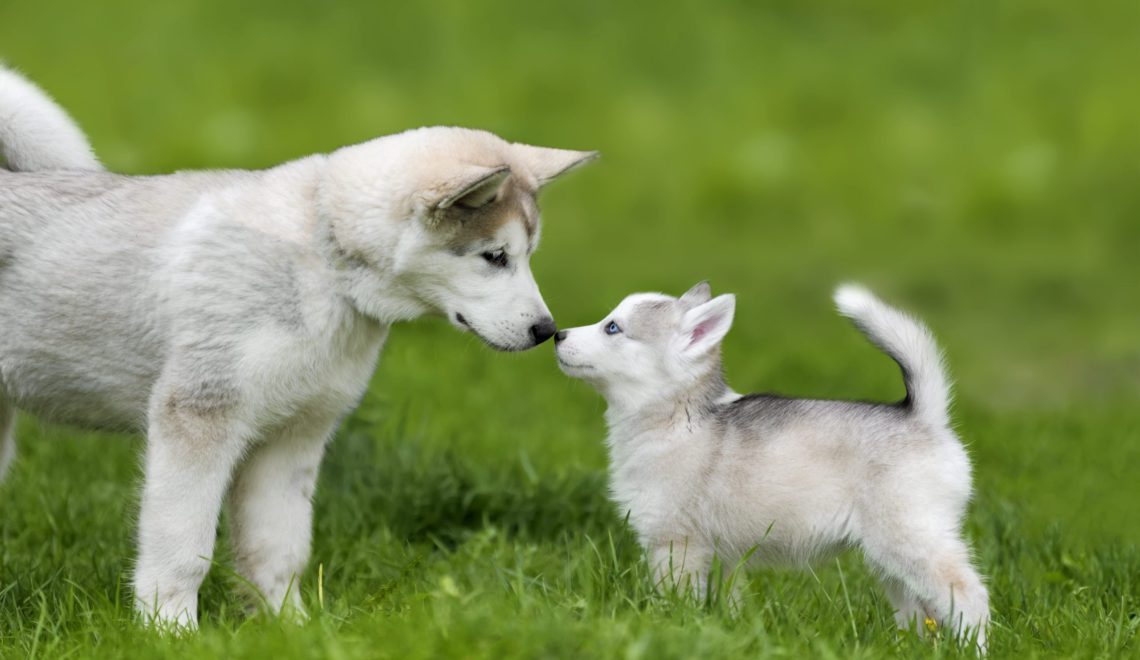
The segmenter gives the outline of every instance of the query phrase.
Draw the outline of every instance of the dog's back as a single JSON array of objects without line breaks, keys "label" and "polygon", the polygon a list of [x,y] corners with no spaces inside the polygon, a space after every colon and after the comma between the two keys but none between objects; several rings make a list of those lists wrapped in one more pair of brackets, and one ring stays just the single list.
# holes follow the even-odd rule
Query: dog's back
[{"label": "dog's back", "polygon": [[[9,399],[24,409],[58,420],[114,428],[136,426],[159,361],[156,357],[161,348],[155,318],[143,305],[153,298],[151,277],[160,258],[156,247],[164,233],[154,227],[164,216],[148,216],[143,210],[144,186],[118,175],[74,170],[33,173],[0,173],[0,384]],[[100,214],[97,209],[132,196],[138,198],[138,213]]]},{"label": "dog's back", "polygon": [[57,420],[97,427],[125,428],[141,426],[148,394],[162,364],[161,355],[166,348],[160,275],[171,266],[172,245],[179,243],[178,224],[207,191],[224,189],[255,177],[258,173],[208,172],[139,177],[108,173],[96,160],[85,137],[64,110],[37,87],[10,70],[0,67],[0,149],[8,168],[0,168],[0,395],[22,408]]},{"label": "dog's back", "polygon": [[288,262],[297,248],[288,242],[269,240],[244,226],[216,218],[228,205],[240,203],[246,182],[262,180],[263,172],[193,172],[143,178],[76,169],[32,173],[0,172],[0,384],[18,407],[56,420],[103,428],[129,428],[141,426],[148,396],[169,351],[171,323],[234,308],[253,316],[293,287],[280,280],[291,275],[271,265]]}]

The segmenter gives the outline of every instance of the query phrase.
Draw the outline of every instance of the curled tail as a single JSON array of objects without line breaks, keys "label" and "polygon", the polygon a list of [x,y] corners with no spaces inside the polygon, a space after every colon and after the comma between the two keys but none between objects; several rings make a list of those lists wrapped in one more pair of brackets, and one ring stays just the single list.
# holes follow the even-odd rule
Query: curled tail
[{"label": "curled tail", "polygon": [[862,286],[846,283],[835,291],[834,300],[841,315],[851,319],[856,326],[874,344],[893,359],[901,367],[907,392],[905,404],[915,416],[933,425],[944,426],[949,423],[950,384],[944,366],[942,353],[929,329],[920,321],[884,303]]},{"label": "curled tail", "polygon": [[78,126],[64,110],[41,89],[17,73],[0,64],[0,151],[9,170],[26,172],[65,169],[96,170],[104,169],[94,155],[88,140]]}]

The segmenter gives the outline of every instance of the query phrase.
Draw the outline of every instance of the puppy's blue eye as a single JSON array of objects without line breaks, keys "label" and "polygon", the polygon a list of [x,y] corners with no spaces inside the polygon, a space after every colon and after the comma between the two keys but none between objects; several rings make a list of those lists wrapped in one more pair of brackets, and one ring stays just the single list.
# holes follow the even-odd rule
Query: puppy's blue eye
[{"label": "puppy's blue eye", "polygon": [[480,255],[484,260],[493,265],[500,268],[505,268],[508,264],[508,258],[504,250],[497,250],[484,252]]},{"label": "puppy's blue eye", "polygon": [[621,328],[618,326],[616,322],[612,321],[605,327],[605,331],[607,335],[614,335],[618,334],[622,332]]}]

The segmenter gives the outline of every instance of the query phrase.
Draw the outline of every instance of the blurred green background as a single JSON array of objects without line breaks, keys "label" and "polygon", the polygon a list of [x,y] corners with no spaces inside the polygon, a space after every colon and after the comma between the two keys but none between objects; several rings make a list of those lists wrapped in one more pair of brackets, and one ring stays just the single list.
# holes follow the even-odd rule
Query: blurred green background
[{"label": "blurred green background", "polygon": [[[729,380],[740,391],[771,390],[802,396],[886,399],[902,395],[895,367],[832,312],[829,295],[836,282],[856,279],[927,320],[944,345],[957,383],[959,428],[975,459],[978,506],[1017,515],[1019,533],[1077,535],[1092,545],[1140,541],[1140,2],[891,2],[495,2],[169,2],[7,1],[0,5],[0,56],[46,87],[83,124],[103,161],[117,172],[154,173],[193,168],[258,168],[419,125],[448,124],[486,128],[517,142],[601,151],[604,158],[544,193],[544,240],[533,264],[548,303],[563,327],[595,322],[632,290],[680,292],[701,278],[738,296],[737,321],[724,349]],[[320,484],[327,498],[361,480],[406,445],[501,476],[517,469],[539,480],[582,476],[602,508],[603,403],[590,389],[559,374],[548,346],[518,356],[493,353],[438,321],[427,320],[395,329],[368,397],[340,434]],[[56,475],[84,472],[67,491],[116,508],[128,501],[137,445],[23,421],[24,453],[12,490],[36,489],[49,462]],[[327,552],[356,526],[317,521]],[[358,514],[380,529],[403,504],[397,502]],[[129,521],[118,521],[105,535],[129,534]]]}]

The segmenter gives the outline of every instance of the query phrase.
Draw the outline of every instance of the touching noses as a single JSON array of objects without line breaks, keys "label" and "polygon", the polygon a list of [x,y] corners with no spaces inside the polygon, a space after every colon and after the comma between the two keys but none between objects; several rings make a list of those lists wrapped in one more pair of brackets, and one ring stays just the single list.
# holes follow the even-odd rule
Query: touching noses
[{"label": "touching noses", "polygon": [[555,333],[554,340],[556,344],[561,343],[568,335],[568,331],[562,330]]},{"label": "touching noses", "polygon": [[529,328],[530,333],[534,341],[535,346],[541,344],[556,334],[558,331],[557,327],[553,319],[549,317],[545,317]]}]

